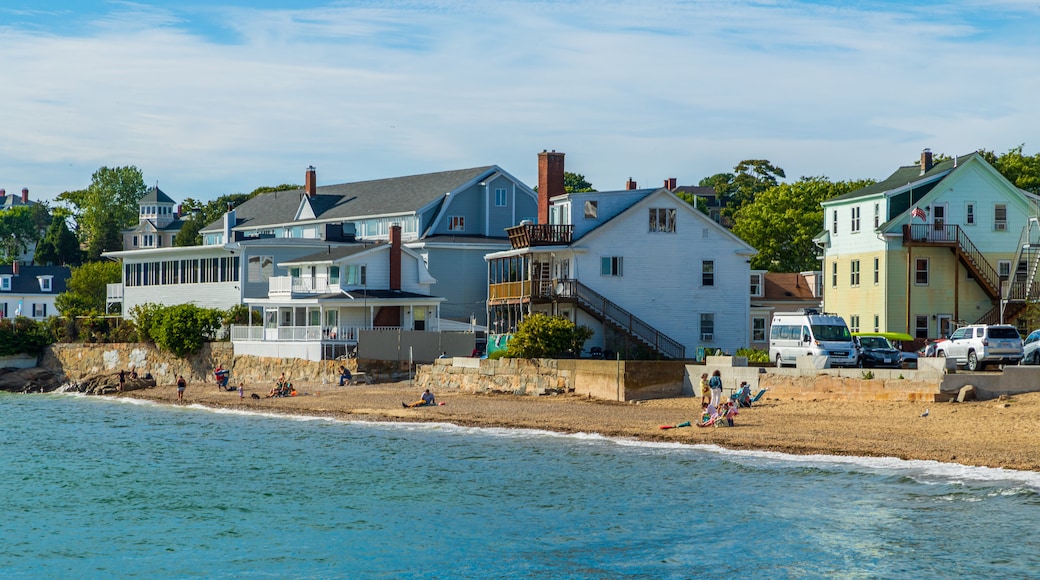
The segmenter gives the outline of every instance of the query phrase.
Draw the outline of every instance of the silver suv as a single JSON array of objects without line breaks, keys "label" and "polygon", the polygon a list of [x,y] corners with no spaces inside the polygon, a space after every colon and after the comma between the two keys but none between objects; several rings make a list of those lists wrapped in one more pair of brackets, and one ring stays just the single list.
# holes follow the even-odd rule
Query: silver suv
[{"label": "silver suv", "polygon": [[963,365],[972,371],[983,369],[988,364],[1017,364],[1023,357],[1023,345],[1021,337],[1016,328],[1010,325],[969,325],[958,329],[946,340],[937,345],[937,355],[954,359],[958,365]]}]

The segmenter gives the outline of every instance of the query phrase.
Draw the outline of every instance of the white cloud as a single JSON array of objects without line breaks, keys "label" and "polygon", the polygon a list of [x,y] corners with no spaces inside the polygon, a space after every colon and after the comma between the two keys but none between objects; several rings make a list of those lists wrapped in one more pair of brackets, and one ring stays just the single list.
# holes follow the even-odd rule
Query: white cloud
[{"label": "white cloud", "polygon": [[1022,45],[1022,7],[1009,2],[1018,23],[998,34],[999,13],[991,6],[982,25],[971,18],[975,5],[901,7],[897,4],[834,8],[796,2],[576,3],[370,4],[362,9],[339,3],[316,9],[267,11],[215,7],[191,14],[126,3],[69,37],[25,27],[5,29],[0,58],[5,64],[5,106],[0,111],[0,183],[10,191],[28,184],[41,198],[86,185],[97,166],[134,164],[175,198],[203,198],[301,179],[307,164],[318,166],[320,183],[333,183],[496,163],[528,182],[534,181],[536,152],[546,148],[568,152],[568,169],[584,174],[600,189],[620,188],[629,176],[651,186],[670,176],[690,184],[748,158],[768,158],[792,176],[824,174],[836,179],[882,177],[925,147],[952,154],[981,148],[1007,150],[1038,133],[1033,97],[1040,86],[1035,41]]}]

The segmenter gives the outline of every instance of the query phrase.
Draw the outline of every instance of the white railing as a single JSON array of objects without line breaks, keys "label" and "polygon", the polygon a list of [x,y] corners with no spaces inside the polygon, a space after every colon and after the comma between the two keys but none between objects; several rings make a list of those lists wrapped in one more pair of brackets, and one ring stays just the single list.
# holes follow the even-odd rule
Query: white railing
[{"label": "white railing", "polygon": [[232,341],[258,341],[263,340],[264,332],[264,328],[259,326],[250,326],[232,325],[230,335]]},{"label": "white railing", "polygon": [[124,288],[122,283],[114,283],[112,284],[107,284],[106,286],[107,302],[113,302],[122,301],[124,297]]},{"label": "white railing", "polygon": [[269,282],[269,296],[280,295],[284,296],[296,294],[304,294],[327,293],[333,292],[338,289],[338,285],[330,285],[328,281],[328,276],[324,274],[320,274],[313,278],[309,277],[298,277],[294,278],[289,276],[270,277]]},{"label": "white railing", "polygon": [[259,326],[253,326],[231,325],[231,341],[269,341],[292,342],[333,342],[356,343],[362,327],[352,326],[321,327],[315,326],[281,326],[273,328],[266,328]]}]

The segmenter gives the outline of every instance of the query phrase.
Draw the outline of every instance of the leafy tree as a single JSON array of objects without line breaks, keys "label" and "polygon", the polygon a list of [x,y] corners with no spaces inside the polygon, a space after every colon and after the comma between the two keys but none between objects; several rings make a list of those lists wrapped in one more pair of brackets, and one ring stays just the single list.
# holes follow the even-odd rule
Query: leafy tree
[{"label": "leafy tree", "polygon": [[990,151],[982,150],[978,152],[1006,178],[1017,187],[1035,194],[1040,194],[1040,153],[1029,156],[1023,154],[1024,143],[1002,155],[997,155]]},{"label": "leafy tree", "polygon": [[283,184],[276,186],[260,186],[248,194],[237,193],[225,195],[206,203],[190,198],[186,199],[181,205],[183,213],[192,215],[185,223],[174,239],[174,246],[188,246],[201,245],[203,241],[200,232],[203,228],[219,219],[231,208],[236,207],[258,195],[276,191],[285,191],[301,188],[297,185],[287,184]]},{"label": "leafy tree", "polygon": [[45,206],[38,204],[16,206],[0,212],[0,247],[4,252],[3,263],[11,263],[40,240],[49,223],[49,215]]},{"label": "leafy tree", "polygon": [[219,309],[201,308],[191,303],[168,306],[163,306],[152,304],[142,305],[131,310],[140,339],[153,341],[159,348],[168,351],[181,358],[198,352],[207,339],[211,340],[220,326],[225,313]]},{"label": "leafy tree", "polygon": [[37,245],[34,260],[37,265],[60,265],[77,266],[82,263],[83,253],[79,246],[79,241],[69,228],[64,217],[55,216],[41,241]]},{"label": "leafy tree", "polygon": [[731,197],[735,189],[734,181],[736,176],[732,173],[719,173],[708,177],[701,179],[698,185],[702,187],[709,187],[713,188],[720,199]]},{"label": "leafy tree", "polygon": [[107,284],[121,282],[121,266],[119,262],[104,261],[102,262],[89,262],[78,267],[72,269],[71,276],[67,283],[67,290],[55,297],[55,305],[64,317],[105,313],[107,294]]},{"label": "leafy tree", "polygon": [[122,248],[121,230],[133,225],[138,219],[138,202],[146,191],[142,172],[133,166],[115,168],[101,167],[93,174],[90,186],[84,190],[64,192],[56,199],[67,206],[77,225],[77,234],[82,244],[87,247],[88,259],[97,260],[103,251],[117,250]]},{"label": "leafy tree", "polygon": [[710,215],[710,214],[706,199],[686,192],[675,192],[675,195],[706,215]]},{"label": "leafy tree", "polygon": [[567,352],[580,352],[584,344],[594,334],[590,328],[583,326],[579,327],[565,317],[535,313],[525,318],[520,324],[508,343],[508,356],[516,358],[555,358]]},{"label": "leafy tree", "polygon": [[795,272],[820,269],[812,238],[820,232],[823,222],[823,211],[820,204],[828,199],[870,185],[872,180],[833,183],[825,177],[803,177],[795,183],[777,185],[758,194],[755,199],[740,209],[732,231],[759,252],[751,261],[751,269],[762,269],[777,272]]}]

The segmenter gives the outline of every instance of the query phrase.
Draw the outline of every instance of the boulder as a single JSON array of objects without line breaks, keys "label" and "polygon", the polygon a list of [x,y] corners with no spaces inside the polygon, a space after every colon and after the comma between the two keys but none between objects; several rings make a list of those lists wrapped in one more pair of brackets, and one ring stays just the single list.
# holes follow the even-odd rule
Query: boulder
[{"label": "boulder", "polygon": [[959,391],[956,400],[958,403],[976,399],[976,388],[972,385],[964,385]]},{"label": "boulder", "polygon": [[16,369],[10,368],[0,369],[0,391],[25,393],[32,392],[51,392],[57,390],[62,384],[65,377],[49,370],[34,367],[23,369]]}]

